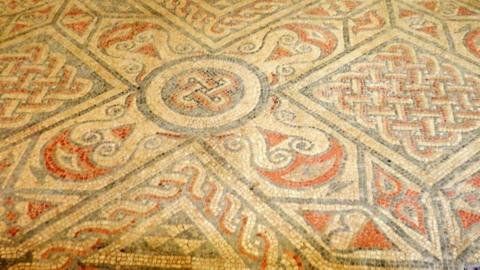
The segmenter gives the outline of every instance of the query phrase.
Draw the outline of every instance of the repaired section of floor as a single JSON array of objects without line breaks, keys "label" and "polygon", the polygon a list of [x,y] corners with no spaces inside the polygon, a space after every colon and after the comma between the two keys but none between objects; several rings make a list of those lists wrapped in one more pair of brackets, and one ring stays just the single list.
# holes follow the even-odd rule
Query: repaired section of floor
[{"label": "repaired section of floor", "polygon": [[0,269],[420,269],[468,269],[480,264],[480,18],[480,0],[0,0]]}]

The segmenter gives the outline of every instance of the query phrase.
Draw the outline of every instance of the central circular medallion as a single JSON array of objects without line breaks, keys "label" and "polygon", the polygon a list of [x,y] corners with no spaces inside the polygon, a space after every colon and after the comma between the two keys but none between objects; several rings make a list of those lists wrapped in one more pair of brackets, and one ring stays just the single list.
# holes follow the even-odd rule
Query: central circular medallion
[{"label": "central circular medallion", "polygon": [[254,67],[239,59],[215,56],[207,56],[203,57],[192,57],[173,62],[153,71],[145,80],[138,101],[138,107],[148,118],[163,127],[176,132],[189,133],[210,133],[219,132],[239,125],[246,120],[254,117],[262,109],[266,102],[268,94],[268,85],[265,76]]},{"label": "central circular medallion", "polygon": [[196,117],[209,117],[223,113],[235,107],[244,96],[244,88],[242,78],[235,74],[224,69],[208,68],[204,68],[188,70],[169,80],[165,85],[161,92],[162,98],[166,103],[169,108],[181,114]]}]

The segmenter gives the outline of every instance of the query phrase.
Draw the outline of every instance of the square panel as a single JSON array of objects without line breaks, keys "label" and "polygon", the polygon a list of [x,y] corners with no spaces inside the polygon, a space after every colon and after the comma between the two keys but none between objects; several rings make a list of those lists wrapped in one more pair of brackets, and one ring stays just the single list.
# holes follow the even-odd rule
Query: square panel
[{"label": "square panel", "polygon": [[[0,124],[0,137],[4,139],[20,132],[24,134],[47,127],[50,121],[58,121],[74,112],[72,108],[94,98],[98,102],[127,88],[87,55],[50,28],[46,28],[7,42],[2,43],[0,50],[0,60],[2,92],[0,96],[1,111]],[[63,113],[60,117],[54,119],[50,117]],[[38,127],[40,122],[44,127]]]},{"label": "square panel", "polygon": [[[397,33],[397,40],[388,35],[383,37],[383,41],[357,51],[336,64],[329,67],[327,72],[322,71],[322,75],[314,75],[286,93],[331,120],[337,118],[341,119],[339,125],[350,124],[344,129],[351,134],[355,128],[362,133],[361,137],[355,136],[374,149],[373,145],[379,143],[378,147],[387,147],[393,152],[388,157],[405,169],[410,168],[414,176],[422,175],[427,183],[433,183],[454,168],[460,158],[466,159],[476,153],[478,137],[477,117],[478,111],[477,96],[479,92],[477,74],[468,69],[468,64],[455,57],[444,58],[435,54],[435,48],[419,41],[414,43]],[[372,144],[368,138],[372,138],[377,142]]]}]

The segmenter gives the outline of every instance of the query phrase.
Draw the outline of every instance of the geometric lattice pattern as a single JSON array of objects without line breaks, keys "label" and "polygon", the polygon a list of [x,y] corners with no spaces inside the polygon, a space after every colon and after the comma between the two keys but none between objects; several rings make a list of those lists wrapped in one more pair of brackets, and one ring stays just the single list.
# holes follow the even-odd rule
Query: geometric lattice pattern
[{"label": "geometric lattice pattern", "polygon": [[402,145],[408,154],[421,161],[430,161],[440,157],[449,146],[454,146],[462,142],[462,134],[477,130],[480,126],[480,81],[477,76],[460,68],[453,64],[441,60],[434,55],[420,51],[410,44],[400,42],[391,43],[367,56],[353,62],[346,70],[337,72],[318,83],[310,93],[320,101],[333,105],[340,112],[353,117],[357,123],[366,128],[376,130],[381,138],[392,144]]},{"label": "geometric lattice pattern", "polygon": [[480,2],[465,0],[43,0],[0,0],[0,269],[18,270],[57,269],[390,269],[477,269],[480,261]]},{"label": "geometric lattice pattern", "polygon": [[47,46],[40,44],[30,44],[15,53],[8,53],[0,54],[1,77],[2,93],[0,100],[2,111],[0,119],[2,128],[19,127],[26,124],[36,114],[54,111],[66,101],[84,96],[89,93],[92,87],[92,82],[86,79],[76,77],[76,67],[69,65],[65,65],[65,58],[60,54],[54,53],[50,53]]}]

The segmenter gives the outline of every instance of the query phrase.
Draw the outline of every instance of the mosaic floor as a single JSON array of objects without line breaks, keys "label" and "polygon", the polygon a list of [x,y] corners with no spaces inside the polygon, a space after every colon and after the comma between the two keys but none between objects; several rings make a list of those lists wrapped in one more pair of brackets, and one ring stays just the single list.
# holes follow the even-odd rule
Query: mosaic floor
[{"label": "mosaic floor", "polygon": [[468,269],[480,263],[480,0],[0,0],[0,269],[435,269]]}]

